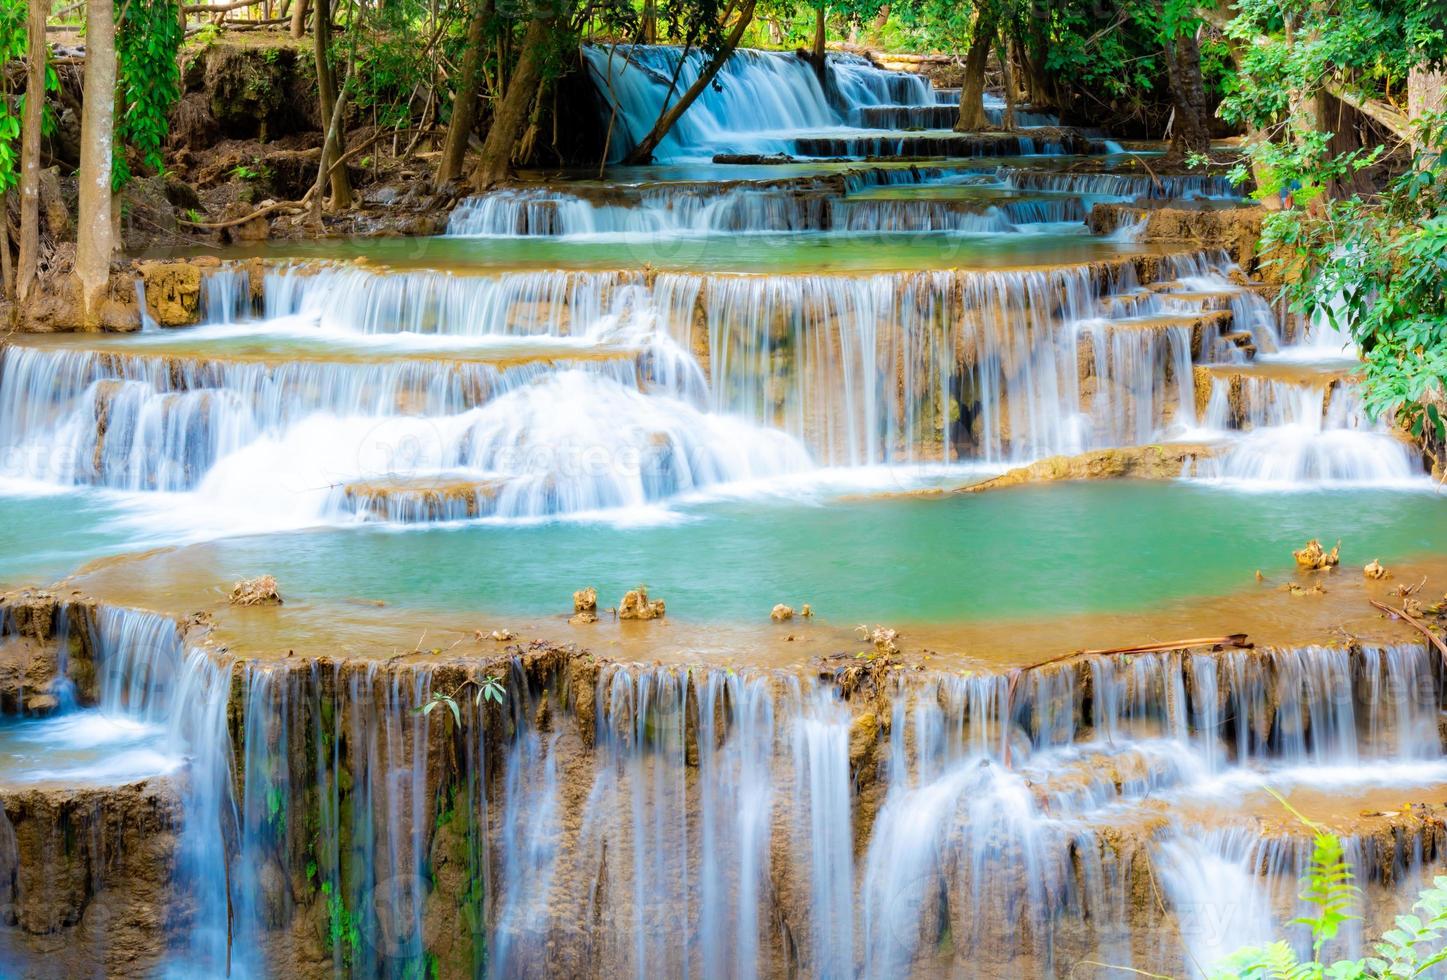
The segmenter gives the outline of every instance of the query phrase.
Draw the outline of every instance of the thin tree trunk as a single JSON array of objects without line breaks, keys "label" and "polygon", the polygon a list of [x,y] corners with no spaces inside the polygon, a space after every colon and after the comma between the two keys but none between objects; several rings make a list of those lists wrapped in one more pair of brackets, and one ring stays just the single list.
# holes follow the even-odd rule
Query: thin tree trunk
[{"label": "thin tree trunk", "polygon": [[436,184],[440,186],[461,174],[469,139],[476,123],[478,98],[487,25],[492,16],[493,8],[492,0],[483,0],[470,20],[458,87],[453,106],[453,110],[436,175]]},{"label": "thin tree trunk", "polygon": [[83,320],[89,325],[95,322],[108,285],[113,244],[111,175],[114,133],[113,129],[117,70],[113,0],[88,0],[86,27],[87,49],[83,80],[83,102],[79,188],[77,250],[74,272],[78,283]]},{"label": "thin tree trunk", "polygon": [[295,5],[292,12],[291,19],[290,32],[292,37],[299,39],[305,35],[306,23],[309,6],[308,0],[295,0]]},{"label": "thin tree trunk", "polygon": [[656,0],[645,0],[643,11],[642,28],[642,41],[646,44],[657,44],[657,9]]},{"label": "thin tree trunk", "polygon": [[554,16],[538,16],[530,21],[523,40],[523,49],[501,102],[496,106],[478,162],[471,175],[471,183],[475,191],[482,192],[504,181],[510,173],[512,158],[529,118],[529,111],[542,79],[542,71],[545,58],[544,48],[553,30],[555,20]]},{"label": "thin tree trunk", "polygon": [[1015,116],[1016,96],[1015,82],[1010,50],[1008,43],[1003,41],[997,45],[996,52],[1002,68],[1004,97],[1004,108],[1002,117],[1001,128],[1006,131],[1012,132],[1016,130],[1016,120]]},{"label": "thin tree trunk", "polygon": [[[331,32],[331,15],[330,0],[315,0],[313,35],[321,120],[328,125],[321,163],[321,172],[326,173],[333,162],[345,152],[344,126],[339,122],[333,125],[337,95],[335,76],[329,53]],[[334,209],[346,209],[352,206],[353,196],[349,177],[345,167],[331,169],[330,183],[332,195],[331,204]]]},{"label": "thin tree trunk", "polygon": [[[1408,74],[1408,112],[1409,122],[1416,120],[1429,113],[1440,113],[1447,109],[1447,73],[1440,71],[1431,71],[1424,68],[1413,68]],[[1413,144],[1418,153],[1426,148],[1414,139]]]},{"label": "thin tree trunk", "polygon": [[996,18],[993,12],[982,11],[975,25],[975,32],[966,56],[965,75],[962,86],[958,120],[954,129],[960,132],[974,132],[988,129],[990,124],[984,110],[983,99],[986,66],[990,49],[995,36]]},{"label": "thin tree trunk", "polygon": [[625,158],[625,164],[642,164],[650,162],[654,151],[676,122],[708,86],[734,52],[754,14],[755,0],[744,0],[738,11],[736,20],[727,39],[695,81],[676,103],[660,116],[649,133]]},{"label": "thin tree trunk", "polygon": [[345,169],[345,164],[336,167],[333,162],[340,159],[342,151],[335,146],[341,130],[341,120],[345,113],[347,96],[355,69],[355,59],[349,64],[347,74],[333,106],[333,111],[326,128],[318,172],[312,191],[311,219],[314,224],[320,225],[321,220],[323,189],[327,182],[328,173],[334,168],[338,170]]},{"label": "thin tree trunk", "polygon": [[822,85],[825,78],[825,61],[827,26],[826,21],[827,11],[825,6],[821,3],[816,9],[816,20],[810,59],[812,65]]},{"label": "thin tree trunk", "polygon": [[20,197],[20,234],[16,294],[19,301],[25,301],[36,274],[39,246],[39,171],[48,48],[46,37],[46,20],[49,10],[49,0],[30,0],[28,11],[29,48],[28,53],[26,99],[22,131]]}]

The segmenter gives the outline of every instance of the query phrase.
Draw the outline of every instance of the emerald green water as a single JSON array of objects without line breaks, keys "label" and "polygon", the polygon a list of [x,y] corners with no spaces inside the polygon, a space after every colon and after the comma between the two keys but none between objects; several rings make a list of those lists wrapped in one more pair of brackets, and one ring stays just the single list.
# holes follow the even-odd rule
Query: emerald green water
[{"label": "emerald green water", "polygon": [[0,583],[15,585],[43,585],[69,573],[82,563],[93,558],[143,546],[149,539],[121,526],[125,511],[111,496],[82,490],[58,494],[34,495],[0,495]]},{"label": "emerald green water", "polygon": [[1246,493],[1181,483],[1061,484],[947,498],[835,501],[826,505],[756,500],[692,506],[677,523],[645,527],[565,522],[525,525],[477,525],[401,530],[367,527],[226,540],[209,546],[214,566],[226,577],[273,573],[287,594],[310,599],[365,598],[419,608],[550,615],[566,610],[572,590],[592,584],[610,601],[641,582],[668,601],[669,615],[697,623],[757,618],[776,602],[809,602],[829,620],[946,623],[1005,616],[1145,609],[1170,599],[1223,593],[1249,584],[1258,567],[1269,576],[1292,568],[1291,551],[1310,537],[1341,541],[1345,565],[1397,560],[1447,548],[1447,502],[1430,492],[1332,490],[1320,493]]}]

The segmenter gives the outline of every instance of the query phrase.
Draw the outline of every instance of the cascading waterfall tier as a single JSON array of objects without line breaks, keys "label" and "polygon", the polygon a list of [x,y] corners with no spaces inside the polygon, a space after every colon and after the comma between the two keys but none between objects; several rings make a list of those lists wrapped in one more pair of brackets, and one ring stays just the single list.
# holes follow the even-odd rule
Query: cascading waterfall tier
[{"label": "cascading waterfall tier", "polygon": [[[164,960],[219,971],[263,975],[310,963],[324,975],[379,976],[432,963],[443,974],[538,975],[925,975],[962,970],[1063,977],[1082,958],[1134,968],[1204,967],[1246,937],[1220,934],[1208,916],[1224,882],[1252,926],[1271,936],[1297,910],[1294,884],[1310,852],[1310,835],[1261,824],[1241,803],[1272,788],[1285,793],[1434,793],[1447,781],[1437,720],[1443,702],[1441,660],[1428,645],[1293,648],[1088,658],[1022,676],[852,669],[833,674],[621,666],[550,648],[496,661],[241,660],[185,643],[174,620],[115,607],[76,609],[102,678],[96,711],[168,728],[189,759],[181,806],[167,817],[176,847],[171,899],[187,910],[182,930],[158,924]],[[1345,834],[1370,921],[1348,929],[1335,947],[1346,954],[1396,906],[1447,845],[1443,814],[1413,807],[1387,830]],[[20,908],[33,901],[37,854],[20,848]],[[506,685],[500,704],[470,694],[488,672]],[[1192,920],[1201,930],[1166,928],[1169,914]],[[421,712],[440,693],[457,707]],[[1161,902],[1138,900],[1156,879]],[[297,928],[319,916],[330,929]]]},{"label": "cascading waterfall tier", "polygon": [[[351,485],[411,479],[488,488],[486,514],[528,516],[637,505],[710,484],[797,471],[813,462],[846,465],[938,459],[1014,460],[1141,441],[1172,422],[1190,424],[1194,401],[1186,359],[1193,341],[1191,317],[1152,326],[1102,317],[1104,298],[1139,292],[1136,264],[1128,262],[1045,271],[897,273],[862,276],[773,276],[546,272],[464,277],[432,272],[379,273],[356,268],[284,266],[265,275],[265,324],[289,323],[287,338],[325,337],[332,345],[302,359],[227,354],[220,341],[209,354],[15,347],[0,359],[0,428],[21,467],[11,474],[65,485],[93,484],[133,491],[191,491],[217,504],[253,509],[270,499],[288,524],[353,512],[392,512]],[[1221,256],[1150,260],[1140,268],[1171,282],[1193,273],[1220,277]],[[1169,292],[1145,291],[1130,312],[1161,311]],[[447,346],[395,348],[430,337]],[[461,513],[479,516],[477,494]],[[411,504],[393,492],[401,513]]]},{"label": "cascading waterfall tier", "polygon": [[[1180,432],[1250,430],[1232,452],[1197,475],[1284,482],[1409,480],[1417,471],[1404,449],[1363,418],[1357,399],[1341,384],[1319,414],[1301,409],[1302,398],[1271,401],[1298,409],[1248,418],[1228,413],[1230,380],[1197,379],[1194,363],[1229,365],[1280,344],[1269,306],[1229,280],[1230,262],[1221,254],[1203,253],[1042,270],[769,276],[672,272],[536,272],[462,276],[429,271],[383,272],[348,266],[283,265],[264,274],[262,325],[289,343],[313,343],[305,357],[227,351],[224,335],[202,353],[12,345],[0,355],[0,429],[7,447],[7,476],[136,492],[185,492],[202,504],[253,518],[249,526],[295,526],[360,516],[402,521],[536,516],[644,506],[698,488],[834,466],[964,460],[1003,463],[1147,442]],[[235,297],[251,291],[225,266],[206,280],[209,316],[223,325],[251,315]],[[1298,439],[1291,453],[1280,452],[1282,438]]]},{"label": "cascading waterfall tier", "polygon": [[[923,136],[880,132],[920,127],[949,131],[954,121],[924,76],[881,70],[859,55],[828,53],[823,83],[809,62],[792,52],[739,49],[731,54],[716,77],[662,139],[653,155],[658,162],[708,161],[715,153],[768,155],[782,153],[811,157],[1024,155],[1037,153],[1106,152],[1109,148],[1063,131],[1039,141],[1027,135],[996,138],[939,133]],[[607,110],[611,161],[617,162],[642,141],[671,99],[694,83],[711,56],[671,46],[619,45],[585,45],[581,52]],[[1019,125],[1055,125],[1055,118],[1023,112],[1017,119]],[[1004,105],[990,104],[997,121]]]}]

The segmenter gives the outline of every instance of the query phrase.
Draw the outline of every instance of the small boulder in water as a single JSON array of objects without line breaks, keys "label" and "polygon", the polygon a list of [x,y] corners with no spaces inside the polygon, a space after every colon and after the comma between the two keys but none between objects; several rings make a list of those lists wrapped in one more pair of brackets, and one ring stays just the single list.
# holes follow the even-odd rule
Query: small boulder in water
[{"label": "small boulder in water", "polygon": [[665,605],[662,599],[650,601],[645,585],[640,585],[637,589],[627,592],[618,606],[618,615],[620,620],[651,620],[661,618],[665,615]]},{"label": "small boulder in water", "polygon": [[1324,551],[1319,540],[1311,539],[1302,549],[1292,552],[1298,566],[1308,570],[1324,570],[1339,564],[1340,541],[1330,552]]},{"label": "small boulder in water", "polygon": [[511,630],[503,628],[493,630],[488,637],[495,642],[508,642],[516,639],[516,634]]},{"label": "small boulder in water", "polygon": [[814,614],[810,604],[808,603],[804,603],[800,611],[801,616],[806,619],[812,618]]},{"label": "small boulder in water", "polygon": [[583,589],[575,591],[573,595],[573,602],[574,614],[569,621],[575,624],[589,624],[597,622],[597,591],[594,587],[590,586]]},{"label": "small boulder in water", "polygon": [[792,620],[795,614],[793,608],[783,603],[779,603],[774,606],[771,612],[771,619],[776,622],[782,622]]},{"label": "small boulder in water", "polygon": [[250,579],[241,580],[234,585],[229,597],[230,603],[238,606],[283,605],[283,600],[279,593],[275,578],[268,574]]},{"label": "small boulder in water", "polygon": [[1390,577],[1390,571],[1382,565],[1377,559],[1374,559],[1363,568],[1363,573],[1365,578],[1371,580],[1382,580]]},{"label": "small boulder in water", "polygon": [[60,704],[58,698],[52,694],[41,693],[32,695],[26,700],[26,710],[33,714],[48,714],[56,710]]}]

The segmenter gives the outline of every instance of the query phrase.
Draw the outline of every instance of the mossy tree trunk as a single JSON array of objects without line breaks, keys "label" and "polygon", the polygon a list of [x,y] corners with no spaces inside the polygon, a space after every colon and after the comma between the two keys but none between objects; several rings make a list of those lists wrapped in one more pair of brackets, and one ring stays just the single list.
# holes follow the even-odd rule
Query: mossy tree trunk
[{"label": "mossy tree trunk", "polygon": [[523,49],[501,101],[496,108],[480,156],[471,176],[472,188],[479,193],[506,181],[510,174],[513,156],[527,124],[531,108],[542,82],[547,50],[557,19],[550,13],[541,13],[531,18],[523,40]]},{"label": "mossy tree trunk", "polygon": [[493,16],[493,0],[483,0],[476,8],[470,21],[457,93],[454,101],[453,110],[436,175],[436,184],[441,185],[461,175],[468,144],[477,120],[477,109],[488,24]]},{"label": "mossy tree trunk", "polygon": [[984,110],[983,99],[985,83],[985,71],[990,50],[996,33],[997,15],[988,8],[982,8],[975,23],[974,34],[966,56],[964,77],[961,92],[958,120],[954,128],[959,132],[975,132],[988,129],[990,124]]}]

